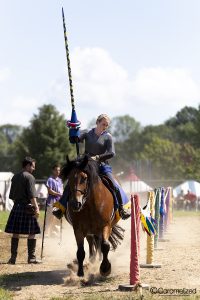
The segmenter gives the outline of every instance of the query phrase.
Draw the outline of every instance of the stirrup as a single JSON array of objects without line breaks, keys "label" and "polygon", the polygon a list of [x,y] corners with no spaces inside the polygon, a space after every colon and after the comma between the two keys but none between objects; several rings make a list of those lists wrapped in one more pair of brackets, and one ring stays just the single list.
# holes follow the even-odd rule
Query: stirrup
[{"label": "stirrup", "polygon": [[60,220],[63,216],[63,213],[61,209],[54,208],[52,212],[52,213],[56,218]]},{"label": "stirrup", "polygon": [[122,209],[119,209],[119,213],[120,217],[124,220],[128,219],[131,215],[128,211],[124,210],[124,208],[120,208]]}]

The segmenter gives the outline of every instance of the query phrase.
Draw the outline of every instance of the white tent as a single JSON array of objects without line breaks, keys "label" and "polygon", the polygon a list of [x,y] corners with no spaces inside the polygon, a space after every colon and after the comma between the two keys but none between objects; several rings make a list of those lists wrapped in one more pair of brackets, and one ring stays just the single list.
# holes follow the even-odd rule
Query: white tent
[{"label": "white tent", "polygon": [[135,181],[125,181],[121,182],[121,185],[123,189],[126,193],[135,193],[146,192],[152,190],[152,188],[143,181],[139,180]]},{"label": "white tent", "polygon": [[36,184],[35,186],[36,190],[38,199],[39,198],[47,198],[48,194],[47,188],[45,184],[43,183],[39,183],[41,184]]},{"label": "white tent", "polygon": [[11,184],[11,180],[14,174],[11,172],[0,172],[0,190],[1,198],[3,201],[5,205],[5,209],[10,211],[13,205],[13,200],[12,202],[9,198],[9,193]]},{"label": "white tent", "polygon": [[196,181],[192,180],[187,180],[189,181],[186,181],[179,185],[173,189],[173,196],[176,197],[181,193],[182,190],[183,192],[184,195],[187,194],[188,190],[192,193],[196,195],[198,197],[200,197],[200,183]]}]

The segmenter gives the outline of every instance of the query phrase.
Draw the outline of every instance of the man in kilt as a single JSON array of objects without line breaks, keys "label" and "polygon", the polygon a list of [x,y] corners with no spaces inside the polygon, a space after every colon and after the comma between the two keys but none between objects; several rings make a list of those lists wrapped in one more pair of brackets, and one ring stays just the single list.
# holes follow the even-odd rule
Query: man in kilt
[{"label": "man in kilt", "polygon": [[16,260],[19,240],[19,235],[22,234],[28,235],[27,243],[28,251],[28,263],[38,263],[35,255],[36,243],[35,234],[40,234],[40,228],[37,219],[39,215],[39,208],[36,199],[35,179],[32,173],[35,169],[35,160],[30,157],[25,157],[22,163],[22,170],[18,173],[13,176],[11,186],[9,198],[13,200],[14,204],[9,216],[5,230],[5,232],[13,234],[11,241],[11,257],[8,262],[10,264],[15,264]]}]

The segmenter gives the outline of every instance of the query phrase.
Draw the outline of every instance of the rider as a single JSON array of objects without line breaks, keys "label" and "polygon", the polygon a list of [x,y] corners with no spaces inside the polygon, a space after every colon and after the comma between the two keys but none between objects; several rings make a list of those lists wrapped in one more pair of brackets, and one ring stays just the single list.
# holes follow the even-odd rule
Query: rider
[{"label": "rider", "polygon": [[[121,192],[123,193],[123,196],[127,197],[123,191],[121,190],[119,185],[113,177],[112,173],[112,169],[108,162],[108,159],[112,158],[115,154],[113,139],[111,134],[106,131],[110,123],[110,118],[106,114],[102,114],[97,117],[96,123],[96,127],[87,132],[82,133],[79,138],[79,142],[85,141],[85,153],[90,155],[93,160],[99,162],[100,167],[99,169],[100,173],[107,175],[111,180],[115,187],[115,192],[117,197],[118,203],[119,214],[122,219],[127,219],[130,215],[123,207],[122,197]],[[66,188],[63,195],[53,206],[59,209],[54,209],[53,214],[58,218],[62,217],[66,209],[67,197],[68,192]]]}]

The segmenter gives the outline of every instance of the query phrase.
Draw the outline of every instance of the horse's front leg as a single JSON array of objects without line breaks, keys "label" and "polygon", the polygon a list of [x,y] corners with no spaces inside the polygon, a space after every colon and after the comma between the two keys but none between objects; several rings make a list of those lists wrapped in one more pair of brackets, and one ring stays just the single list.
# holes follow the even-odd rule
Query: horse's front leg
[{"label": "horse's front leg", "polygon": [[102,236],[101,249],[103,255],[103,259],[101,264],[100,267],[100,274],[103,276],[108,276],[111,272],[111,264],[108,259],[108,255],[110,248],[110,244],[108,240],[111,232],[111,227],[108,225],[104,227]]},{"label": "horse's front leg", "polygon": [[83,266],[83,262],[85,257],[84,244],[84,238],[83,234],[78,231],[74,231],[76,239],[78,249],[77,250],[78,269],[77,275],[80,277],[83,277],[84,275]]}]

